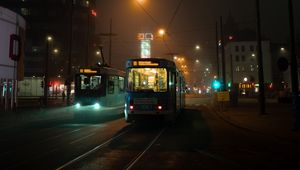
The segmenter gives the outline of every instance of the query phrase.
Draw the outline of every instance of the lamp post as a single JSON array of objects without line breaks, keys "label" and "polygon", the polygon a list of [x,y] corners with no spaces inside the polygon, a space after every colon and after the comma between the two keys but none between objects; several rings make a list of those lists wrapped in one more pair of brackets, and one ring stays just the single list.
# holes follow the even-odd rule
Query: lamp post
[{"label": "lamp post", "polygon": [[293,4],[292,0],[289,0],[288,2],[289,14],[289,21],[290,31],[291,51],[290,55],[291,65],[291,76],[292,86],[293,102],[295,119],[294,122],[294,130],[300,131],[300,120],[299,95],[299,91],[298,72],[298,68],[295,43],[295,38],[294,19]]},{"label": "lamp post", "polygon": [[49,49],[50,41],[51,43],[53,39],[52,36],[47,36],[46,41],[46,50],[45,61],[44,76],[44,105],[47,106],[48,102],[48,83],[49,81],[48,78],[49,80],[48,75],[48,67],[49,53]]},{"label": "lamp post", "polygon": [[259,96],[260,110],[260,114],[266,114],[265,103],[266,103],[265,94],[264,78],[263,63],[262,49],[261,40],[261,27],[260,10],[260,0],[256,0],[256,9],[257,25],[257,47],[258,69],[259,87]]}]

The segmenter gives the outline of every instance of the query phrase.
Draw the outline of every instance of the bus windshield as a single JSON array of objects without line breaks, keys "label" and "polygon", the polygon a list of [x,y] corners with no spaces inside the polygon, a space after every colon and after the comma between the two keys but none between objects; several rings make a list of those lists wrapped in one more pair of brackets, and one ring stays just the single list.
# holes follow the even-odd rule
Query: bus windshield
[{"label": "bus windshield", "polygon": [[139,91],[162,92],[166,92],[167,90],[167,72],[166,68],[130,68],[129,70],[128,68],[128,73],[127,90],[130,91]]},{"label": "bus windshield", "polygon": [[81,90],[99,90],[101,85],[101,75],[87,75],[81,74],[77,76],[77,80],[76,85],[77,83],[77,88]]}]

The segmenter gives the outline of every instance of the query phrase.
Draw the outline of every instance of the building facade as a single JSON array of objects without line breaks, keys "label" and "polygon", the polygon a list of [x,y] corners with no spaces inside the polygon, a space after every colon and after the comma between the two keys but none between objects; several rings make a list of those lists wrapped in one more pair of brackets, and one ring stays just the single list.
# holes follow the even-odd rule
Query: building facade
[{"label": "building facade", "polygon": [[25,29],[25,21],[23,17],[12,11],[6,8],[0,7],[0,67],[0,87],[1,93],[0,98],[1,104],[0,102],[0,107],[6,110],[15,106],[16,101],[17,81],[22,79],[23,75],[24,43],[25,33],[24,35]]},{"label": "building facade", "polygon": [[[95,4],[96,6],[95,0],[14,0],[1,0],[0,5],[10,9],[23,16],[27,23],[25,53],[25,76],[44,76],[44,65],[46,56],[49,56],[49,75],[51,77],[66,77],[68,66],[72,67],[72,71],[79,67],[93,64],[92,63],[92,57],[95,53],[92,53],[95,28]],[[53,39],[49,45],[48,52],[46,47],[47,43],[46,37],[50,35]],[[71,60],[71,64],[69,64],[69,60]]]},{"label": "building facade", "polygon": [[[258,85],[259,81],[258,72],[257,44],[257,41],[232,41],[227,43],[225,47],[226,69],[226,80],[232,84],[239,84],[239,89],[246,89],[248,88],[257,92],[258,90]],[[262,41],[263,68],[264,76],[264,80],[265,84],[271,87],[273,82],[273,77],[272,71],[274,68],[272,56],[271,57],[270,42],[268,41]]]}]

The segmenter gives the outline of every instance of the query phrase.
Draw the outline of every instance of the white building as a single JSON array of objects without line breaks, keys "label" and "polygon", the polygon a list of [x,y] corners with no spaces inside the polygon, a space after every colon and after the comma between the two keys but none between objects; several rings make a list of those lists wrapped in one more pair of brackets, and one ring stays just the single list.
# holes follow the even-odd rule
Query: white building
[{"label": "white building", "polygon": [[[0,107],[5,109],[12,108],[16,102],[16,88],[17,80],[23,78],[22,71],[24,54],[24,50],[23,45],[25,34],[25,20],[19,15],[14,12],[0,6],[0,66],[0,87],[1,93],[0,98],[1,104],[0,102]],[[19,56],[19,60],[15,62],[12,58],[17,57],[15,56]]]},{"label": "white building", "polygon": [[[257,41],[238,41],[236,42],[230,42],[225,46],[226,70],[226,81],[240,84],[241,83],[251,83],[258,84],[259,80],[258,74]],[[263,62],[264,80],[266,84],[272,83],[272,63],[270,45],[270,41],[262,41],[262,50]]]}]

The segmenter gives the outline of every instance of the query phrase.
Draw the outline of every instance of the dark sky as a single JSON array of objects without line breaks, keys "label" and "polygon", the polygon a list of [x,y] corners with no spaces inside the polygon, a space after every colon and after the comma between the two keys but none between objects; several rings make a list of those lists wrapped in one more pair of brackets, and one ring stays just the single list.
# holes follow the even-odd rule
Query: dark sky
[{"label": "dark sky", "polygon": [[[234,17],[240,28],[251,28],[255,29],[255,0],[183,0],[179,10],[168,30],[168,34],[165,38],[165,43],[160,39],[157,38],[152,41],[152,57],[164,57],[168,53],[177,53],[192,57],[195,53],[194,48],[197,43],[204,47],[201,50],[201,55],[208,58],[213,57],[214,53],[215,29],[215,23],[222,14],[224,23],[230,13]],[[139,43],[136,37],[139,32],[151,32],[156,35],[158,28],[167,28],[175,11],[177,6],[181,0],[144,0],[143,8],[152,16],[147,15],[145,11],[135,3],[136,0],[97,0],[97,9],[98,15],[96,21],[96,33],[109,33],[109,22],[112,18],[113,33],[118,35],[113,37],[112,48],[112,65],[119,68],[124,68],[124,63],[127,58],[138,57],[140,52],[139,49]],[[288,37],[288,7],[287,0],[261,0],[262,24],[262,30],[264,35],[273,41],[278,42],[286,42]],[[300,27],[299,19],[300,13],[300,1],[294,0],[296,28],[297,34]],[[104,38],[103,42],[104,46],[104,53],[107,58],[108,52],[108,38]]]}]

